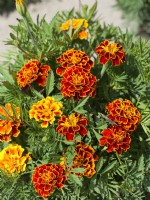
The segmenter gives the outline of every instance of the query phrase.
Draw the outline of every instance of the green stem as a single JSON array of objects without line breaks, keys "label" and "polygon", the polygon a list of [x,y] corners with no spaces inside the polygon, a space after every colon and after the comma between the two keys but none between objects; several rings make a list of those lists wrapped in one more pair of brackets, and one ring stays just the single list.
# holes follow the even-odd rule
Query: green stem
[{"label": "green stem", "polygon": [[100,78],[101,79],[105,73],[108,66],[107,64],[104,64],[101,71]]}]

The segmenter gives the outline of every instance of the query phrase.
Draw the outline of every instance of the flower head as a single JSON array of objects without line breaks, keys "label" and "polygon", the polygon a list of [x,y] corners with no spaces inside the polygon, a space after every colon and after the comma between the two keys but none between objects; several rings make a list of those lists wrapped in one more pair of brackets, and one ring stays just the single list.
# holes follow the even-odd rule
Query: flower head
[{"label": "flower head", "polygon": [[59,189],[63,188],[64,185],[66,180],[66,175],[63,166],[62,166],[58,164],[53,164],[49,163],[51,164],[46,164],[36,167],[32,176],[32,181],[34,185],[34,187],[37,192],[41,197],[46,198],[51,195],[54,191],[55,188]]},{"label": "flower head", "polygon": [[17,173],[21,173],[21,172],[25,171],[26,167],[26,163],[32,158],[28,155],[31,153],[28,153],[24,156],[22,156],[24,150],[20,145],[16,144],[11,144],[0,152],[0,168],[4,171],[9,174]]},{"label": "flower head", "polygon": [[55,121],[55,117],[57,116],[61,116],[62,112],[61,110],[62,106],[62,103],[60,102],[56,102],[54,98],[52,97],[46,97],[46,98],[41,100],[34,104],[33,105],[29,112],[29,115],[30,119],[33,118],[35,118],[36,121],[42,121],[41,126],[43,128],[47,128],[49,123],[51,124]]},{"label": "flower head", "polygon": [[75,101],[83,98],[88,96],[89,94],[92,98],[93,97],[95,96],[96,82],[96,76],[93,75],[89,72],[84,70],[82,67],[72,66],[73,67],[69,67],[69,69],[65,72],[61,81],[61,91],[62,95],[69,98],[73,97]]},{"label": "flower head", "polygon": [[76,131],[77,132],[82,136],[83,136],[87,135],[87,131],[86,129],[87,123],[87,119],[80,114],[78,113],[76,113],[69,115],[68,119],[64,114],[58,122],[58,125],[56,129],[57,132],[65,136],[66,136],[66,140],[68,141],[72,141],[74,139],[75,135]]},{"label": "flower head", "polygon": [[74,173],[79,176],[83,176],[83,175],[89,178],[90,178],[96,173],[95,168],[95,161],[99,160],[98,159],[98,157],[95,152],[95,151],[91,146],[87,145],[80,141],[77,141],[75,148],[75,152],[76,154],[73,160],[73,165],[68,169],[71,170],[75,168],[83,168],[86,170],[80,173]]},{"label": "flower head", "polygon": [[86,53],[79,50],[69,49],[60,56],[57,59],[57,63],[61,64],[61,66],[57,68],[56,72],[59,76],[63,76],[64,72],[70,67],[72,66],[76,66],[81,67],[88,71],[90,71],[93,66],[94,66],[94,62],[91,60],[89,58]]},{"label": "flower head", "polygon": [[131,133],[135,131],[141,120],[141,116],[140,113],[137,108],[133,105],[131,101],[127,100],[123,100],[117,99],[107,105],[106,108],[109,113],[107,116],[109,118],[113,121],[117,123],[120,126],[128,132]]},{"label": "flower head", "polygon": [[76,37],[77,38],[82,39],[86,39],[88,36],[88,32],[84,31],[88,28],[88,24],[87,20],[83,19],[72,19],[68,20],[64,23],[62,24],[60,28],[61,28],[61,30],[65,31],[69,30],[70,26],[72,26],[72,35],[74,34],[75,30],[79,28],[80,26],[80,29]]},{"label": "flower head", "polygon": [[46,83],[46,78],[48,75],[48,73],[50,70],[51,69],[50,66],[46,65],[42,64],[44,63],[39,63],[38,60],[32,60],[28,62],[24,64],[24,65],[21,70],[20,69],[17,73],[17,81],[19,86],[20,84],[20,87],[25,87],[29,85],[30,84],[35,81],[37,82],[39,86],[43,86],[44,87]]},{"label": "flower head", "polygon": [[[7,118],[5,119],[0,119],[0,141],[6,141],[6,142],[10,141],[12,136],[15,137],[17,137],[19,135],[20,131],[18,128],[19,127],[21,122],[20,115],[20,108],[15,106],[15,105],[10,106],[12,105],[9,103],[8,102],[5,106],[5,110],[1,105],[0,108],[0,115],[4,116],[5,117]],[[12,106],[13,106],[15,110],[15,114],[13,111]]]},{"label": "flower head", "polygon": [[106,40],[102,42],[96,47],[96,49],[95,50],[98,55],[100,58],[100,62],[101,64],[105,64],[110,60],[112,60],[113,65],[116,66],[120,66],[121,61],[123,64],[125,61],[125,52],[122,46],[118,43],[110,43],[108,42],[110,41]]},{"label": "flower head", "polygon": [[120,126],[113,126],[109,128],[102,131],[101,134],[103,135],[99,142],[100,142],[100,146],[104,146],[106,143],[107,147],[107,152],[110,152],[115,151],[119,154],[123,153],[122,152],[122,150],[126,151],[130,148],[130,144],[131,140],[129,133],[127,133],[127,131],[121,128],[123,127]]}]

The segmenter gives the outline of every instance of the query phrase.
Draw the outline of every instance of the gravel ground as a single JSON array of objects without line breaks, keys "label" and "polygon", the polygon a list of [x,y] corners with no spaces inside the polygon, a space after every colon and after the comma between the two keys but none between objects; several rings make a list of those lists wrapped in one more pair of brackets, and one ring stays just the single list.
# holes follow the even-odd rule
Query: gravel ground
[{"label": "gravel ground", "polygon": [[[59,11],[65,10],[69,10],[74,7],[77,10],[79,10],[79,0],[74,0],[70,1],[66,0],[42,0],[42,2],[34,4],[30,4],[28,7],[30,13],[35,21],[38,14],[42,17],[46,14],[46,21],[50,21],[53,16]],[[114,6],[116,2],[115,0],[97,0],[98,3],[97,16],[101,22],[101,23],[112,24],[119,26],[124,31],[127,26],[121,17],[121,11],[118,11]],[[9,48],[10,49],[12,47],[5,45],[4,41],[8,39],[9,37],[10,29],[9,25],[16,25],[17,23],[17,18],[20,18],[19,14],[16,11],[12,12],[7,16],[3,15],[4,16],[0,16],[0,61],[3,60],[2,54],[3,56]],[[82,4],[86,4],[90,6],[94,4],[95,0],[80,0]]]}]

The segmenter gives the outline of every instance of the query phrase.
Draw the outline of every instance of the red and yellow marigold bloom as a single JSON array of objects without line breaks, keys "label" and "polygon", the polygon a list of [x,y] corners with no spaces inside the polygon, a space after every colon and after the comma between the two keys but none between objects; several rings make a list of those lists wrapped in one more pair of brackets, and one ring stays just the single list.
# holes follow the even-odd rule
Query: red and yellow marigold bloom
[{"label": "red and yellow marigold bloom", "polygon": [[62,24],[60,28],[62,29],[60,30],[67,31],[68,31],[71,25],[72,27],[72,36],[74,33],[74,31],[80,27],[80,30],[77,36],[75,37],[81,39],[86,39],[88,37],[88,33],[89,32],[85,31],[88,27],[88,23],[87,20],[83,19],[71,19],[69,20],[68,20],[64,23]]},{"label": "red and yellow marigold bloom", "polygon": [[61,108],[63,107],[63,106],[61,102],[54,101],[56,100],[52,97],[45,97],[47,98],[43,99],[32,105],[32,107],[29,112],[29,115],[30,119],[33,118],[35,118],[36,121],[40,121],[42,122],[41,125],[42,128],[47,128],[50,122],[51,125],[55,120],[56,115],[57,116],[61,116],[62,114]]},{"label": "red and yellow marigold bloom", "polygon": [[42,87],[46,86],[46,78],[48,75],[48,73],[50,70],[51,69],[50,66],[46,65],[42,64],[44,63],[39,63],[39,61],[35,59],[30,61],[26,63],[25,63],[21,70],[20,69],[17,73],[17,82],[20,87],[25,87],[29,86],[29,84],[33,83],[35,81],[37,82],[39,86],[44,86]]},{"label": "red and yellow marigold bloom", "polygon": [[81,141],[77,141],[75,148],[75,152],[76,154],[73,160],[73,164],[70,168],[69,166],[69,170],[73,170],[75,168],[84,168],[85,170],[83,172],[79,173],[74,173],[78,176],[83,176],[83,175],[89,178],[90,178],[96,173],[95,168],[95,161],[99,160],[98,159],[98,156],[96,154],[94,149],[90,146],[85,144]]},{"label": "red and yellow marigold bloom", "polygon": [[71,141],[74,140],[75,134],[77,131],[82,137],[84,136],[88,134],[86,133],[88,133],[86,128],[87,124],[87,118],[86,118],[80,114],[79,113],[76,113],[69,115],[68,119],[65,115],[62,116],[58,122],[58,125],[56,129],[56,132],[65,136],[67,141]]},{"label": "red and yellow marigold bloom", "polygon": [[28,153],[24,156],[22,156],[24,150],[20,145],[16,144],[12,144],[2,150],[0,153],[0,169],[1,169],[8,174],[20,173],[24,171],[25,171],[27,162],[32,158],[28,155],[31,153]]},{"label": "red and yellow marigold bloom", "polygon": [[89,59],[88,55],[84,52],[79,50],[71,49],[68,50],[58,57],[56,61],[61,65],[61,66],[56,69],[56,73],[60,76],[63,76],[64,73],[69,67],[76,66],[84,68],[84,70],[90,71],[93,66],[94,68],[94,63],[93,61]]},{"label": "red and yellow marigold bloom", "polygon": [[101,134],[103,135],[99,142],[100,142],[100,146],[108,145],[107,146],[107,147],[106,151],[109,152],[115,151],[119,154],[123,153],[122,152],[122,150],[127,151],[130,147],[131,137],[130,139],[130,134],[120,126],[113,126],[109,128],[102,131]]},{"label": "red and yellow marigold bloom", "polygon": [[[7,119],[0,119],[0,141],[5,142],[6,140],[6,142],[10,141],[12,136],[15,137],[17,137],[19,135],[20,131],[18,128],[19,128],[21,122],[20,115],[20,108],[14,105],[13,105],[11,106],[10,102],[9,104],[8,102],[5,106],[5,110],[1,105],[0,108],[0,115],[4,116]],[[12,107],[13,106],[13,107],[15,111],[15,113],[14,114]]]},{"label": "red and yellow marigold bloom", "polygon": [[105,64],[110,60],[111,60],[113,65],[116,66],[120,66],[120,64],[125,62],[126,58],[125,57],[125,52],[121,44],[117,43],[110,43],[108,42],[110,41],[106,40],[102,42],[96,47],[95,51],[98,55],[100,59],[101,60],[99,60],[101,64]]},{"label": "red and yellow marigold bloom", "polygon": [[127,100],[123,100],[117,99],[107,105],[106,108],[108,112],[108,113],[107,117],[118,124],[120,126],[128,132],[131,133],[135,131],[141,120],[141,115],[137,108],[133,105],[131,101]]},{"label": "red and yellow marigold bloom", "polygon": [[85,71],[82,67],[72,66],[65,72],[61,81],[60,87],[61,85],[61,91],[62,95],[68,98],[69,98],[73,97],[75,101],[86,97],[89,95],[92,97],[94,97],[96,93],[95,91],[96,89],[96,76],[92,75],[89,71]]},{"label": "red and yellow marigold bloom", "polygon": [[35,168],[35,169],[32,176],[32,180],[34,187],[36,191],[41,197],[46,198],[51,195],[54,191],[55,188],[59,189],[63,188],[64,185],[66,180],[66,176],[64,168],[59,164],[53,164],[49,163],[51,164],[44,164]]}]

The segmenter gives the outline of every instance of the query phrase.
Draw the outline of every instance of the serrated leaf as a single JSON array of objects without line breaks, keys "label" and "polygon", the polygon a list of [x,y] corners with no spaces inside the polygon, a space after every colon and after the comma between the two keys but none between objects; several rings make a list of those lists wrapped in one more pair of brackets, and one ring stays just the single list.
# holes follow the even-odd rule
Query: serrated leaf
[{"label": "serrated leaf", "polygon": [[83,99],[78,102],[77,106],[75,106],[74,110],[80,109],[79,108],[84,106],[89,98],[89,96],[87,96],[87,97]]},{"label": "serrated leaf", "polygon": [[104,162],[103,157],[101,157],[96,165],[96,172],[99,172],[100,171],[102,167]]},{"label": "serrated leaf", "polygon": [[63,96],[61,95],[52,95],[53,98],[57,101],[61,101],[63,98]]},{"label": "serrated leaf", "polygon": [[138,171],[144,171],[144,158],[143,154],[142,154],[139,159],[138,162]]},{"label": "serrated leaf", "polygon": [[96,11],[97,7],[97,0],[90,9],[89,12],[88,16],[88,20],[92,18]]},{"label": "serrated leaf", "polygon": [[3,76],[5,80],[12,84],[14,84],[14,80],[12,76],[9,74],[8,70],[4,69],[5,68],[0,67],[0,72]]},{"label": "serrated leaf", "polygon": [[46,85],[46,94],[47,96],[53,91],[54,87],[54,74],[52,70],[51,69],[47,78]]},{"label": "serrated leaf", "polygon": [[53,35],[53,28],[55,27],[55,23],[58,15],[58,11],[56,14],[52,19],[49,26],[49,34],[51,38]]},{"label": "serrated leaf", "polygon": [[69,176],[70,180],[80,186],[82,186],[82,181],[75,175],[74,174],[70,174]]},{"label": "serrated leaf", "polygon": [[114,161],[110,162],[112,163],[109,163],[107,167],[105,167],[101,173],[102,174],[103,174],[109,171],[117,164],[117,160]]},{"label": "serrated leaf", "polygon": [[81,173],[85,171],[85,169],[83,168],[75,168],[73,169],[69,172],[80,173]]}]

